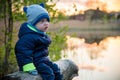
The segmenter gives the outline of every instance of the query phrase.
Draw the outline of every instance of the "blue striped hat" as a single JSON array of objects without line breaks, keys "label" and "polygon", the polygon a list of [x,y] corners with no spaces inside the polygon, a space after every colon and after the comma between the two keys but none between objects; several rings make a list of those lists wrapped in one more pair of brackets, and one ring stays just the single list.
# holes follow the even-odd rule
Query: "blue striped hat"
[{"label": "blue striped hat", "polygon": [[27,22],[33,25],[34,25],[42,19],[45,18],[47,18],[48,21],[50,21],[50,19],[48,11],[44,8],[44,4],[35,4],[31,5],[26,7],[26,5],[23,9],[26,14],[26,15],[28,19],[28,21]]}]

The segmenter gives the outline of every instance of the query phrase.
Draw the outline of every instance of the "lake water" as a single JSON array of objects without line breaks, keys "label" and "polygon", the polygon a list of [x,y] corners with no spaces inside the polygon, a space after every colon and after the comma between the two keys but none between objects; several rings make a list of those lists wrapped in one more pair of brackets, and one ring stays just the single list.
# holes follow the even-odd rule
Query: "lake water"
[{"label": "lake water", "polygon": [[[120,56],[120,36],[116,36],[118,37],[109,37],[103,40],[98,44],[95,43],[91,44],[85,43],[85,40],[83,39],[81,39],[69,37],[68,42],[68,49],[63,50],[62,53],[62,60],[63,59],[69,59],[75,62],[79,67],[79,76],[73,79],[74,80],[120,80],[120,60],[119,62]],[[63,57],[63,56],[67,56],[65,57]]]}]

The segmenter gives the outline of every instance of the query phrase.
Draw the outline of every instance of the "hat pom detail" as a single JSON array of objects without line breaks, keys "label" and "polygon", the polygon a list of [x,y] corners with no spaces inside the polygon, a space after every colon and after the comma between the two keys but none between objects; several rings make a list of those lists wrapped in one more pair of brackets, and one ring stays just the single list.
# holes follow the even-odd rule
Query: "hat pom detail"
[{"label": "hat pom detail", "polygon": [[45,8],[45,7],[44,3],[38,4],[42,7]]},{"label": "hat pom detail", "polygon": [[25,7],[27,6],[23,7],[23,10],[26,14],[27,12],[27,7]]}]

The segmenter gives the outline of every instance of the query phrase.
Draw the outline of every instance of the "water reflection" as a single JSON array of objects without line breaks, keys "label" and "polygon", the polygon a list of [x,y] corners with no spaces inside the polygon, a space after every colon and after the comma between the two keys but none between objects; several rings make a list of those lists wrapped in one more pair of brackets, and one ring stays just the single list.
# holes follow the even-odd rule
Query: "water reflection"
[{"label": "water reflection", "polygon": [[120,75],[119,77],[120,72],[120,68],[119,70],[120,64],[119,60],[120,58],[120,36],[114,37],[109,37],[101,41],[99,44],[95,43],[91,44],[85,43],[85,39],[80,39],[68,36],[67,35],[67,40],[68,48],[64,50],[62,50],[62,59],[66,59],[66,58],[71,60],[75,62],[79,67],[79,76],[73,79],[74,80],[120,80]]}]

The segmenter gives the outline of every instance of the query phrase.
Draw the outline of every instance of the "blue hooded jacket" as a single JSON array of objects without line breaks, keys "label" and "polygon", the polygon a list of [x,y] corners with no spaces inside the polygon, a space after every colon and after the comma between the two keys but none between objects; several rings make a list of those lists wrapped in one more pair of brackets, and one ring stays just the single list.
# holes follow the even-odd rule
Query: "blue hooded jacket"
[{"label": "blue hooded jacket", "polygon": [[[39,30],[36,28],[34,27],[36,26],[31,26],[31,25],[27,23],[23,23],[20,28],[19,33],[18,35],[19,39],[16,44],[15,48],[15,52],[17,59],[19,67],[20,67],[28,63],[30,63],[34,62],[36,64],[42,61],[44,61],[48,59],[47,57],[48,55],[48,49],[50,42],[51,44],[51,39],[43,32]],[[36,30],[32,30],[32,28],[34,29]]]}]

